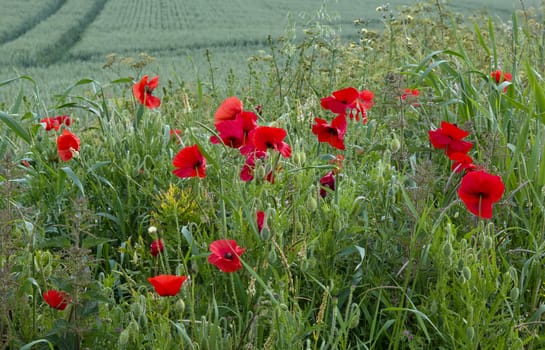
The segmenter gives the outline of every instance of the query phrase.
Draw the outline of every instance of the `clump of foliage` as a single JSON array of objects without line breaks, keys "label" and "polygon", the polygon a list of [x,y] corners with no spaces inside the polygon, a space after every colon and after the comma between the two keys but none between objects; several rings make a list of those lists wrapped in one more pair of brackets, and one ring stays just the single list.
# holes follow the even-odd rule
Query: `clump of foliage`
[{"label": "clump of foliage", "polygon": [[[331,28],[317,21],[299,41],[287,36],[269,40],[269,49],[248,59],[248,78],[243,82],[234,76],[219,84],[211,58],[208,79],[189,83],[143,76],[147,66],[135,67],[138,80],[123,77],[105,85],[85,78],[58,96],[52,105],[44,107],[37,87],[27,96],[24,91],[13,101],[2,101],[0,152],[3,162],[0,213],[0,272],[5,282],[1,288],[0,344],[3,348],[238,349],[394,349],[449,348],[542,349],[545,290],[541,271],[545,254],[543,190],[545,186],[544,135],[543,43],[541,14],[528,9],[514,14],[510,23],[462,18],[435,1],[396,10],[380,6],[384,28],[380,31],[364,28],[364,20],[354,22],[362,38],[349,44],[333,39]],[[472,144],[463,150],[481,175],[485,168],[505,189],[483,187],[476,195],[459,186],[473,168],[458,172],[447,144],[453,140]],[[472,211],[466,197],[486,198],[493,212]],[[69,137],[68,159],[59,157],[59,136]],[[248,133],[229,133],[242,119],[247,117]],[[358,117],[336,112],[334,102],[358,112]],[[44,300],[44,292],[51,291],[65,300]],[[443,143],[432,138],[455,134]],[[487,199],[488,192],[501,198]]]}]

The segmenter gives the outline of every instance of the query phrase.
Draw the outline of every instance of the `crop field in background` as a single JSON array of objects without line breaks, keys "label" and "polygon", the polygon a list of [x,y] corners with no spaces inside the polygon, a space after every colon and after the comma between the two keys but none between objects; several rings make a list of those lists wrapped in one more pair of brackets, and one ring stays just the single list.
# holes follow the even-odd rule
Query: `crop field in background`
[{"label": "crop field in background", "polygon": [[[381,29],[381,15],[375,9],[384,2],[379,0],[333,1],[245,0],[227,1],[204,0],[197,1],[162,0],[158,1],[132,0],[2,0],[0,18],[0,81],[22,74],[31,75],[44,90],[64,88],[86,75],[103,82],[120,76],[134,75],[134,71],[122,66],[114,70],[105,70],[101,68],[107,61],[106,56],[115,53],[118,57],[135,57],[144,52],[156,58],[151,68],[156,72],[179,76],[184,80],[195,80],[201,72],[210,68],[205,56],[208,51],[214,65],[226,73],[232,68],[237,74],[244,73],[247,66],[246,59],[260,50],[268,50],[268,36],[276,38],[287,33],[300,38],[304,35],[301,30],[319,21],[346,40],[358,40],[357,30],[352,23],[354,19],[363,19],[368,27]],[[457,0],[442,4],[464,13],[486,12],[508,19],[514,8],[520,7],[519,0],[481,1]],[[395,14],[396,6],[412,3],[404,0],[389,1],[391,10]],[[537,4],[538,0],[525,1],[526,6]]]}]

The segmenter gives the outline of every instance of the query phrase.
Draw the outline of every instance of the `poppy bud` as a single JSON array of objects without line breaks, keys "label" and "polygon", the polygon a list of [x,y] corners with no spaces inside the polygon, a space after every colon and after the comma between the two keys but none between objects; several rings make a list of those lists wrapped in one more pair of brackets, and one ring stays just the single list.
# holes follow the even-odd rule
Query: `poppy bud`
[{"label": "poppy bud", "polygon": [[468,338],[468,339],[472,340],[473,339],[475,335],[475,331],[473,327],[471,326],[466,329],[466,334]]},{"label": "poppy bud", "polygon": [[301,166],[304,164],[306,160],[306,156],[304,152],[300,151],[298,152],[294,152],[293,157],[293,159],[294,163],[300,166]]},{"label": "poppy bud", "polygon": [[184,299],[180,299],[176,302],[175,306],[177,310],[181,313],[183,313],[185,309],[185,304],[183,300]]},{"label": "poppy bud", "polygon": [[310,212],[314,212],[317,208],[317,201],[314,195],[311,195],[307,200],[306,207]]},{"label": "poppy bud", "polygon": [[267,241],[269,240],[271,236],[271,232],[267,224],[261,229],[260,234],[261,238],[265,241]]},{"label": "poppy bud", "polygon": [[519,296],[520,296],[520,292],[519,288],[515,287],[511,289],[510,296],[511,300],[515,301],[518,300]]},{"label": "poppy bud", "polygon": [[270,264],[274,264],[277,260],[277,255],[275,250],[273,249],[269,251],[268,257],[268,261]]},{"label": "poppy bud", "polygon": [[453,250],[451,243],[447,241],[443,246],[443,253],[446,258],[447,258],[451,257]]},{"label": "poppy bud", "polygon": [[401,147],[401,145],[399,140],[394,134],[394,138],[391,140],[390,145],[390,149],[392,153],[395,153],[399,151]]},{"label": "poppy bud", "polygon": [[470,268],[466,266],[464,266],[464,268],[462,270],[462,274],[464,278],[466,281],[471,279],[472,276]]},{"label": "poppy bud", "polygon": [[483,242],[483,246],[485,250],[489,250],[492,249],[493,245],[493,239],[489,236],[485,236]]}]

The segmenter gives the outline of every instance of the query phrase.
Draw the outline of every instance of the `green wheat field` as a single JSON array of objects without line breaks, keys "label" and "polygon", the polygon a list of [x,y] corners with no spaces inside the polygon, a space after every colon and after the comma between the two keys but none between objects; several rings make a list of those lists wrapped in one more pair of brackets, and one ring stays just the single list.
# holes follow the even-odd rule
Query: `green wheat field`
[{"label": "green wheat field", "polygon": [[244,0],[221,1],[141,0],[0,0],[0,327],[0,349],[218,349],[378,349],[545,349],[545,3],[539,0],[501,1],[432,0],[419,2]]}]

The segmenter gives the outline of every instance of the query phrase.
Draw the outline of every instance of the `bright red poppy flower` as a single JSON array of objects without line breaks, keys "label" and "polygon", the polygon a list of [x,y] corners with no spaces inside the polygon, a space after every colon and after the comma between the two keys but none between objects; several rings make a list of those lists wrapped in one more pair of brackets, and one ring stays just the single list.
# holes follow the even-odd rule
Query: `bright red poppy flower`
[{"label": "bright red poppy flower", "polygon": [[291,156],[292,151],[290,146],[283,141],[287,134],[286,130],[281,128],[265,126],[259,126],[251,131],[249,135],[250,141],[257,151],[267,151],[268,149],[272,149],[277,151],[283,156],[287,158]]},{"label": "bright red poppy flower", "polygon": [[152,242],[150,246],[150,251],[152,256],[155,257],[162,253],[164,249],[164,245],[162,240],[161,239],[157,239]]},{"label": "bright red poppy flower", "polygon": [[61,310],[65,310],[67,306],[70,299],[66,293],[67,292],[61,291],[53,290],[50,290],[43,292],[43,297],[45,302],[51,307],[55,309]]},{"label": "bright red poppy flower", "polygon": [[[512,74],[508,73],[509,72],[504,72],[498,69],[498,70],[493,71],[491,74],[491,76],[497,84],[498,84],[502,83],[506,81],[511,82],[512,80]],[[507,88],[506,86],[503,90],[503,92],[507,92]]]},{"label": "bright red poppy flower", "polygon": [[153,277],[149,277],[148,280],[152,285],[156,292],[161,296],[175,296],[179,292],[181,287],[187,279],[187,276],[167,275],[160,275]]},{"label": "bright red poppy flower", "polygon": [[320,186],[321,184],[320,191],[320,195],[323,199],[324,198],[326,197],[328,192],[327,192],[326,188],[328,188],[333,191],[335,190],[335,179],[334,175],[332,171],[330,171],[320,179]]},{"label": "bright red poppy flower", "polygon": [[324,120],[319,118],[315,118],[316,123],[312,127],[312,133],[317,136],[319,142],[325,142],[329,143],[332,147],[343,150],[345,149],[344,140],[344,136],[346,132],[346,128],[347,124],[345,115],[340,114],[329,124]]},{"label": "bright red poppy flower", "polygon": [[159,98],[152,95],[153,90],[157,88],[159,81],[159,77],[157,76],[148,81],[148,75],[144,75],[141,80],[133,85],[133,93],[136,99],[143,105],[151,109],[159,107],[162,101]]},{"label": "bright red poppy flower", "polygon": [[40,124],[42,124],[45,128],[46,131],[54,130],[58,130],[60,128],[60,124],[58,120],[55,118],[47,117],[40,120]]},{"label": "bright red poppy flower", "polygon": [[507,72],[502,72],[500,69],[496,70],[491,73],[491,77],[494,79],[497,84],[507,81],[511,82],[512,80],[512,74],[511,74]]},{"label": "bright red poppy flower", "polygon": [[258,230],[258,232],[261,232],[265,223],[265,212],[263,211],[257,211],[256,214],[256,219]]},{"label": "bright red poppy flower", "polygon": [[219,122],[215,125],[220,137],[213,135],[210,138],[210,142],[214,144],[222,143],[229,147],[235,148],[239,148],[243,145],[245,140],[244,135],[243,127],[243,123],[242,118],[238,117],[233,120],[226,120]]},{"label": "bright red poppy flower", "polygon": [[222,240],[216,240],[210,244],[210,249],[211,253],[208,257],[208,261],[212,264],[219,268],[222,272],[234,272],[242,268],[242,265],[239,257],[242,255],[245,250],[237,245],[236,240],[230,240],[224,239]]},{"label": "bright red poppy flower", "polygon": [[206,160],[200,151],[197,145],[188,146],[179,151],[176,155],[173,160],[173,166],[177,168],[173,172],[175,175],[181,178],[197,177],[204,178],[206,175]]},{"label": "bright red poppy flower", "polygon": [[79,138],[68,130],[64,129],[61,135],[58,136],[57,141],[57,148],[59,156],[62,161],[66,161],[70,160],[73,156],[75,152],[79,151],[80,147],[80,142]]},{"label": "bright red poppy flower", "polygon": [[220,105],[216,111],[214,116],[215,124],[227,120],[234,120],[239,114],[243,112],[243,104],[241,100],[234,96],[232,96],[225,99]]},{"label": "bright red poppy flower", "polygon": [[336,114],[344,114],[346,115],[349,110],[349,117],[358,121],[361,117],[364,124],[367,122],[367,110],[371,108],[375,102],[373,102],[374,94],[368,90],[359,91],[353,87],[349,87],[333,92],[332,95],[321,99],[321,105],[324,109],[329,110]]},{"label": "bright red poppy flower", "polygon": [[473,214],[482,218],[492,218],[492,205],[501,199],[505,188],[500,176],[490,174],[482,170],[468,172],[463,178],[458,190],[458,194],[460,198],[464,203],[467,209]]},{"label": "bright red poppy flower", "polygon": [[453,171],[457,173],[464,171],[472,171],[477,169],[477,167],[473,162],[472,158],[466,154],[464,153],[458,152],[454,152],[447,156],[453,161],[452,167],[452,171]]},{"label": "bright red poppy flower", "polygon": [[463,141],[462,139],[469,135],[469,132],[458,128],[455,124],[451,124],[445,121],[441,121],[441,128],[428,131],[430,140],[434,148],[444,149],[447,155],[457,152],[466,153],[471,149],[473,145],[471,142]]}]

